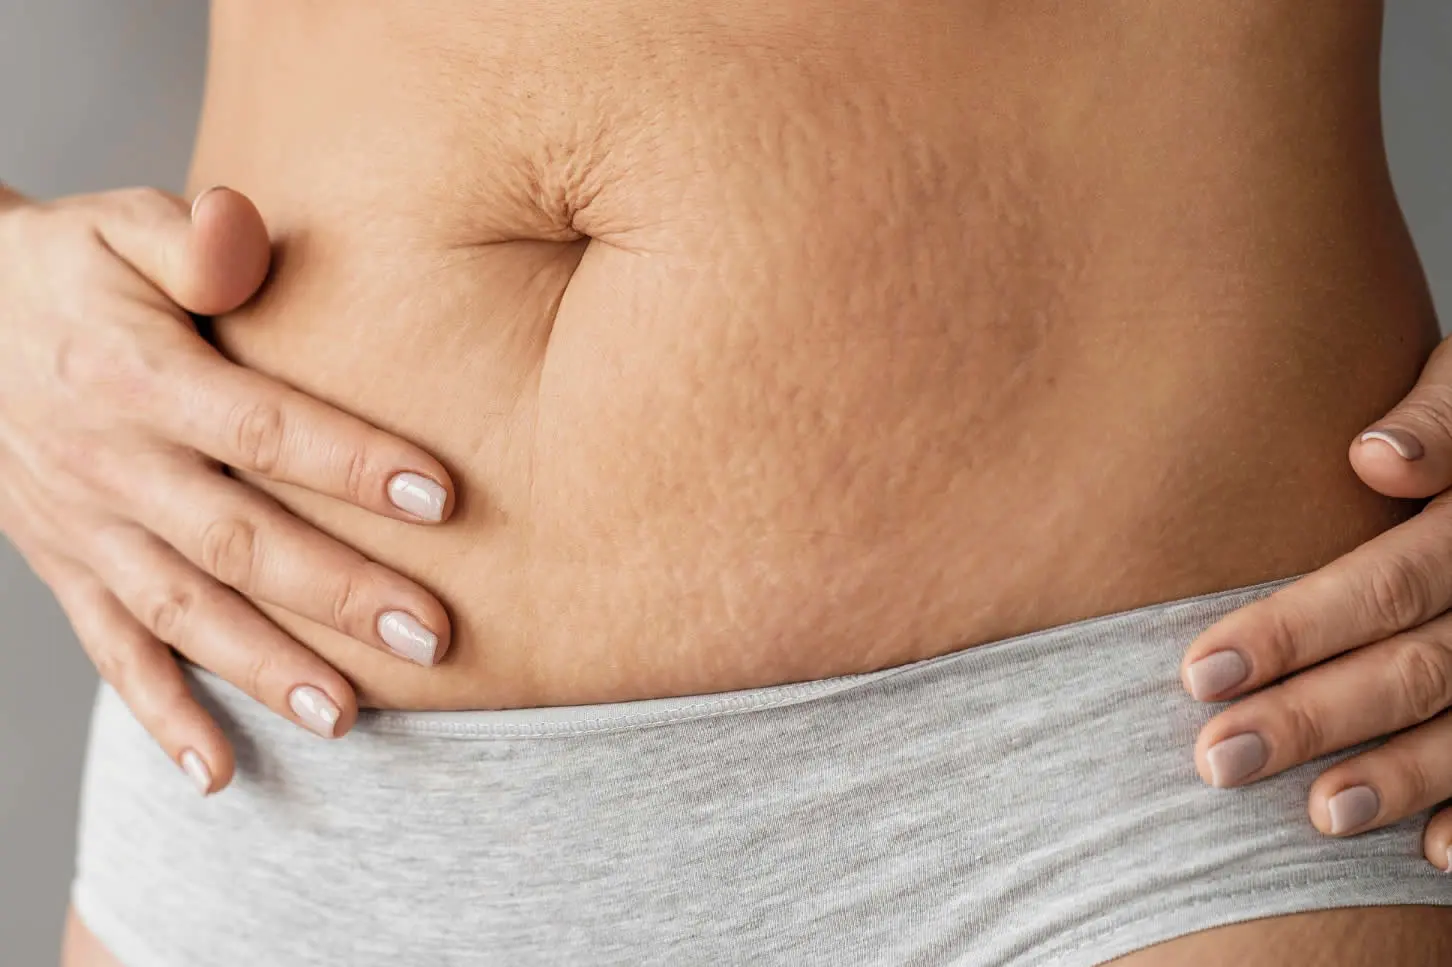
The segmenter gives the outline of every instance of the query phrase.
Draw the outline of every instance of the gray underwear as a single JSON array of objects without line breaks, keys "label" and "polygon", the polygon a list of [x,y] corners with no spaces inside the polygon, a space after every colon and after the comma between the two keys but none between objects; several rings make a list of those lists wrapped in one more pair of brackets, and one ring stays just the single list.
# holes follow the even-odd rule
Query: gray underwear
[{"label": "gray underwear", "polygon": [[1329,758],[1237,791],[1207,788],[1191,763],[1197,728],[1217,710],[1183,694],[1176,669],[1183,650],[1199,630],[1283,581],[1093,619],[870,674],[690,698],[512,711],[369,713],[337,744],[312,737],[203,672],[193,682],[239,747],[234,786],[205,801],[104,687],[95,706],[73,897],[82,920],[127,967],[448,967],[452,965],[923,965],[1089,966],[1197,930],[1279,914],[1358,905],[1452,904],[1452,881],[1421,857],[1423,816],[1343,841],[1318,835],[1306,817],[1306,792]]}]

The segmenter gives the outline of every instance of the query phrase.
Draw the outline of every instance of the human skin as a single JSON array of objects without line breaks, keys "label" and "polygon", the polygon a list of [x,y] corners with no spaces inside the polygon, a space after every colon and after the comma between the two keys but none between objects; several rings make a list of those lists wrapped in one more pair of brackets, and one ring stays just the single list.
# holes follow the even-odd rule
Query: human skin
[{"label": "human skin", "polygon": [[[751,687],[885,667],[1092,615],[1315,569],[1403,520],[1413,508],[1367,490],[1345,465],[1345,441],[1407,393],[1437,336],[1435,318],[1383,164],[1376,94],[1379,7],[1248,3],[1140,5],[942,4],[888,12],[814,3],[738,6],[706,23],[693,5],[597,5],[582,19],[564,2],[528,8],[445,2],[419,8],[217,3],[212,65],[191,188],[224,182],[255,200],[276,244],[273,276],[257,300],[216,322],[216,343],[231,357],[421,444],[444,462],[460,488],[451,527],[417,533],[249,476],[299,516],[436,592],[452,612],[451,653],[437,668],[405,668],[266,603],[263,610],[348,676],[368,704],[415,708],[494,708],[610,701]],[[1246,964],[1273,964],[1291,945],[1314,963],[1432,963],[1452,924],[1439,909],[1322,912],[1212,931],[1138,954],[1134,964],[1176,964],[1243,941]],[[1366,928],[1396,920],[1394,938]]]},{"label": "human skin", "polygon": [[[1432,809],[1423,833],[1423,855],[1439,869],[1452,872],[1452,807],[1444,806],[1452,795],[1452,538],[1452,341],[1442,341],[1410,394],[1350,446],[1349,459],[1357,475],[1378,492],[1403,498],[1430,498],[1415,517],[1322,567],[1216,622],[1189,645],[1182,663],[1185,688],[1199,700],[1232,703],[1204,726],[1195,747],[1197,765],[1205,781],[1222,786],[1250,785],[1300,763],[1380,737],[1389,738],[1339,761],[1318,776],[1308,792],[1308,818],[1326,835],[1354,836]],[[1215,748],[1249,734],[1260,738],[1265,760],[1249,773],[1226,777],[1213,766]]]},{"label": "human skin", "polygon": [[[265,228],[252,204],[235,192],[211,191],[191,204],[154,190],[123,190],[38,203],[0,184],[0,336],[8,350],[0,360],[0,529],[51,588],[100,675],[205,794],[226,786],[234,766],[230,741],[189,690],[177,657],[205,666],[296,723],[333,738],[346,732],[357,712],[353,686],[319,656],[275,627],[213,572],[234,538],[226,523],[241,518],[267,526],[275,558],[252,589],[401,660],[437,660],[447,649],[447,611],[426,590],[299,521],[256,489],[227,477],[224,467],[246,467],[414,527],[445,522],[451,503],[448,472],[418,448],[247,368],[230,363],[205,342],[188,313],[224,312],[249,298],[268,272],[269,248]],[[439,633],[426,652],[395,635],[401,613],[423,616]],[[289,441],[263,454],[255,448],[257,414],[274,414],[289,430]]]},{"label": "human skin", "polygon": [[1143,21],[1101,6],[1074,15],[947,4],[862,24],[823,4],[741,12],[709,33],[681,6],[636,23],[629,7],[599,7],[588,29],[499,6],[440,7],[432,14],[218,4],[211,69],[191,183],[233,186],[255,201],[275,241],[273,275],[256,300],[216,322],[216,341],[230,357],[424,445],[455,474],[461,492],[451,526],[417,534],[258,480],[289,509],[440,594],[455,625],[449,657],[436,668],[398,668],[281,612],[274,617],[355,680],[370,704],[419,708],[572,704],[733,689],[883,667],[1094,614],[1312,569],[1399,521],[1413,508],[1370,492],[1345,465],[1345,442],[1409,390],[1437,335],[1429,298],[1386,174],[1377,119],[1375,10],[1324,17],[1246,4]]}]

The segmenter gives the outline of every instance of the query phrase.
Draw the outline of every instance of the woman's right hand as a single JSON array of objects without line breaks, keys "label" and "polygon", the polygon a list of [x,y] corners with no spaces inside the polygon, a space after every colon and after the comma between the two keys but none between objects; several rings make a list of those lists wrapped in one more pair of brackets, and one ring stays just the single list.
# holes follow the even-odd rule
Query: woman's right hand
[{"label": "woman's right hand", "polygon": [[264,617],[246,598],[276,606],[422,664],[435,663],[449,644],[449,617],[432,594],[316,530],[225,471],[227,465],[329,495],[397,520],[433,523],[446,519],[453,503],[450,479],[441,464],[416,447],[226,359],[199,335],[188,313],[210,315],[235,309],[253,295],[267,274],[271,250],[264,222],[248,198],[224,188],[202,193],[193,205],[161,192],[141,188],[35,204],[0,185],[0,506],[0,528],[53,591],[101,675],[204,793],[225,787],[234,771],[233,751],[219,727],[191,694],[172,650],[215,673],[287,718],[324,736],[343,735],[357,718],[356,696],[343,675]]}]

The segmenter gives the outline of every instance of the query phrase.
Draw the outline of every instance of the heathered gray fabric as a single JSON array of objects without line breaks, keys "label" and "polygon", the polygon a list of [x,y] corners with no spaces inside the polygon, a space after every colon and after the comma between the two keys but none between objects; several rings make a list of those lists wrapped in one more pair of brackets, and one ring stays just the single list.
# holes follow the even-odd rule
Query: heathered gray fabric
[{"label": "heathered gray fabric", "polygon": [[1216,618],[1280,585],[1274,582],[1069,625],[870,675],[688,699],[507,712],[370,713],[338,744],[312,738],[204,673],[194,679],[240,747],[235,786],[204,802],[107,689],[98,697],[85,787],[74,898],[82,918],[127,967],[448,967],[452,965],[1014,965],[1091,965],[1187,932],[1273,914],[1352,905],[1452,904],[1452,881],[1421,858],[1422,817],[1347,841],[1320,837],[1305,818],[1306,791],[1328,759],[1239,791],[1212,790],[1198,779],[1190,756],[1197,728],[1215,712],[1182,693],[1176,667],[1185,645]]}]

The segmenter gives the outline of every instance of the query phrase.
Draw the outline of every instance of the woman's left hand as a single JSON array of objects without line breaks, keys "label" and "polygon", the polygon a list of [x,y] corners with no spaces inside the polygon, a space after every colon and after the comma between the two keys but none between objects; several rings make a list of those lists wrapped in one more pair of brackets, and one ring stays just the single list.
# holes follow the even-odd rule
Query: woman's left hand
[{"label": "woman's left hand", "polygon": [[[1200,775],[1213,786],[1237,786],[1376,737],[1392,735],[1384,744],[1334,765],[1318,777],[1310,789],[1309,815],[1317,830],[1330,835],[1350,835],[1387,825],[1452,798],[1452,494],[1452,339],[1438,346],[1408,398],[1351,443],[1350,461],[1362,481],[1391,497],[1432,498],[1418,515],[1322,568],[1223,618],[1193,641],[1181,664],[1184,687],[1200,701],[1220,701],[1248,696],[1214,717],[1200,732],[1194,755]],[[1438,869],[1452,870],[1452,809],[1437,811],[1424,831],[1423,853]]]}]

